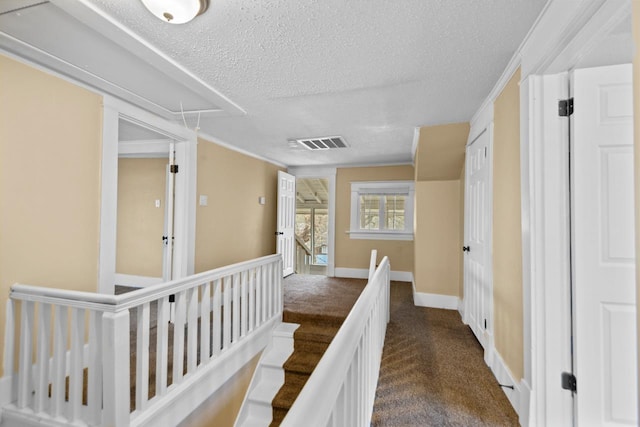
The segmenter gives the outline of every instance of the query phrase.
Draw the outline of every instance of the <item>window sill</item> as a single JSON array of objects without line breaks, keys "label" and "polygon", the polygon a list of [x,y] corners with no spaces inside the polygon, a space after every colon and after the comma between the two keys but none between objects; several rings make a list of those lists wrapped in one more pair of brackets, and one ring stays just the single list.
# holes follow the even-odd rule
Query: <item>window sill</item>
[{"label": "window sill", "polygon": [[389,240],[412,241],[413,239],[413,233],[387,232],[356,231],[347,231],[351,239],[381,240]]}]

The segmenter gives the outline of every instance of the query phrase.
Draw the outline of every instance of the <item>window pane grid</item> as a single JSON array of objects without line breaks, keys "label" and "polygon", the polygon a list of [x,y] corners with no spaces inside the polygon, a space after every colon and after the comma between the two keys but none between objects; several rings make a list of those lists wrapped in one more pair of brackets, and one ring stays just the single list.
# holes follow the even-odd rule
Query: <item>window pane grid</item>
[{"label": "window pane grid", "polygon": [[381,199],[380,195],[372,195],[368,194],[360,196],[360,229],[367,230],[380,230],[380,205]]},{"label": "window pane grid", "polygon": [[378,230],[401,231],[405,230],[405,212],[406,196],[395,194],[365,194],[359,196],[360,230]]},{"label": "window pane grid", "polygon": [[385,195],[385,207],[386,229],[389,230],[405,230],[405,195]]},{"label": "window pane grid", "polygon": [[410,181],[369,181],[365,182],[351,182],[351,202],[350,239],[405,240],[413,240],[413,231],[414,183]]}]

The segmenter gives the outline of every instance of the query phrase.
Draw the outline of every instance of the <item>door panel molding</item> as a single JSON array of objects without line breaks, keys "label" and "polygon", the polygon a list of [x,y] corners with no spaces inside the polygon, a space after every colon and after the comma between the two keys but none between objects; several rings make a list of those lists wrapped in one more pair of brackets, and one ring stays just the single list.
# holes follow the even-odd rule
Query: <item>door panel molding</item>
[{"label": "door panel molding", "polygon": [[277,228],[276,233],[277,253],[283,256],[283,276],[287,276],[295,273],[295,223],[296,207],[295,203],[296,199],[296,177],[287,173],[282,171],[278,171],[277,206]]},{"label": "door panel molding", "polygon": [[572,117],[571,146],[572,242],[573,246],[572,255],[574,299],[574,364],[579,386],[576,396],[576,417],[578,425],[600,425],[617,426],[637,424],[637,360],[636,309],[633,184],[633,113],[631,64],[575,70],[571,75],[576,109]]},{"label": "door panel molding", "polygon": [[[469,325],[484,349],[485,362],[491,366],[494,354],[493,293],[492,241],[493,159],[493,122],[491,121],[472,129],[466,149],[465,164],[465,200],[464,245],[471,251],[466,251],[464,257],[464,290],[462,312],[464,322]],[[475,211],[479,218],[473,217]]]}]

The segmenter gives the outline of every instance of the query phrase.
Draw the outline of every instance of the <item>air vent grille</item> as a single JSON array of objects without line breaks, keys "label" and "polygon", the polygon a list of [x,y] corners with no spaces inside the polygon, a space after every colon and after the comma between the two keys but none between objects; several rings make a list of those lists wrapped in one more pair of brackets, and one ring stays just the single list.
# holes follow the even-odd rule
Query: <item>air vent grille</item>
[{"label": "air vent grille", "polygon": [[347,148],[347,145],[343,138],[339,136],[335,136],[331,137],[312,138],[306,139],[297,139],[296,141],[301,144],[306,148],[310,150],[323,150],[343,148]]}]

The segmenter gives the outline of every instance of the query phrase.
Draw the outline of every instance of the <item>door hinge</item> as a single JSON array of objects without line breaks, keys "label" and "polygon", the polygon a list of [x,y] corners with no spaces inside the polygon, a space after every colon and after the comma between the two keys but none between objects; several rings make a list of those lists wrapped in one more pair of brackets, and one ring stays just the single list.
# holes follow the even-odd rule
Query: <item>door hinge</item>
[{"label": "door hinge", "polygon": [[486,159],[487,155],[487,148],[485,145],[484,150],[484,156]]},{"label": "door hinge", "polygon": [[573,97],[565,100],[559,100],[558,103],[558,113],[560,117],[567,117],[573,114],[574,110],[574,101]]},{"label": "door hinge", "polygon": [[488,320],[484,319],[484,328],[486,331],[487,327],[487,321]]},{"label": "door hinge", "polygon": [[571,392],[576,392],[577,390],[577,380],[575,376],[571,373],[567,372],[563,372],[561,375],[561,384],[563,389],[573,391]]},{"label": "door hinge", "polygon": [[170,165],[170,172],[175,174],[179,172],[179,166],[176,164],[172,165]]}]

